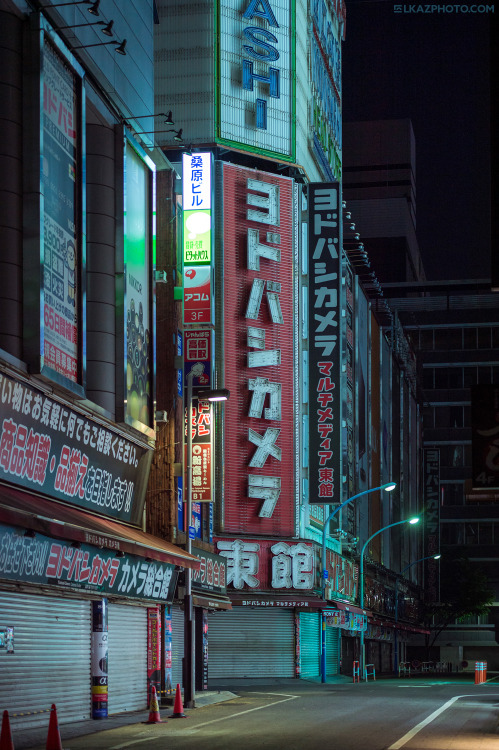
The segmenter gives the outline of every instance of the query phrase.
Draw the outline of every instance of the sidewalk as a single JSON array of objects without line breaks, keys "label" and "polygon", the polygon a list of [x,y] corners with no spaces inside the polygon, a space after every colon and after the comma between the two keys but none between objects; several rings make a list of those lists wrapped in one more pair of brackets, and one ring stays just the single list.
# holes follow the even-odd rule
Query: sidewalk
[{"label": "sidewalk", "polygon": [[[59,725],[63,748],[71,738],[78,737],[147,721],[150,711],[144,710],[114,715],[104,720],[97,720],[89,719],[84,721],[64,723]],[[28,748],[45,747],[47,738],[49,717],[47,712],[47,726],[34,729],[23,729],[18,726],[12,728],[12,737],[15,750],[24,750]],[[197,693],[195,698],[196,708],[230,700],[238,696],[227,690],[212,690]],[[173,706],[160,706],[160,717],[166,720],[173,710]],[[186,709],[186,713],[192,711],[197,709]]]}]

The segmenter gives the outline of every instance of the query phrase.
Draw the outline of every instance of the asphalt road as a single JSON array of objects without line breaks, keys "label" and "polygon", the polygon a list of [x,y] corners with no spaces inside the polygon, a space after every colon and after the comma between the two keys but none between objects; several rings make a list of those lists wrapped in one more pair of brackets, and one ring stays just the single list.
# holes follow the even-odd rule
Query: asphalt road
[{"label": "asphalt road", "polygon": [[[61,727],[63,750],[171,750],[279,750],[401,750],[499,750],[499,680],[475,686],[472,682],[420,678],[409,680],[384,680],[367,683],[321,684],[287,680],[278,685],[259,685],[234,689],[238,697],[225,702],[185,711],[187,719],[169,719],[167,723],[151,725],[137,723],[78,737],[71,737],[65,727]],[[172,709],[162,708],[160,717],[166,720]],[[45,750],[45,743],[36,746],[37,750]]]}]

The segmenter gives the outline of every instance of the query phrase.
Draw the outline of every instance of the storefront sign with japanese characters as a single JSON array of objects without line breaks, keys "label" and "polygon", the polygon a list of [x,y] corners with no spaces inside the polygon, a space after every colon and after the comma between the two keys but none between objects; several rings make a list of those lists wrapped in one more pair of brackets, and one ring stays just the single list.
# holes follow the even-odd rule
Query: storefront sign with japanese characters
[{"label": "storefront sign with japanese characters", "polygon": [[309,188],[309,333],[309,386],[310,390],[309,407],[309,502],[328,504],[341,501],[342,471],[341,411],[342,397],[340,385],[342,357],[340,341],[341,323],[341,230],[342,224],[340,183],[310,183]]},{"label": "storefront sign with japanese characters", "polygon": [[331,611],[326,611],[326,625],[334,627],[337,627],[348,630],[365,631],[367,628],[367,617],[366,615],[349,612],[342,610],[335,610]]},{"label": "storefront sign with japanese characters", "polygon": [[41,318],[43,322],[43,364],[74,383],[79,380],[78,361],[80,327],[80,291],[79,284],[81,257],[78,198],[81,182],[79,147],[79,111],[77,75],[49,43],[44,46],[43,61],[43,169],[41,174],[43,186],[43,288]]},{"label": "storefront sign with japanese characters", "polygon": [[325,583],[326,598],[329,599],[339,598],[343,600],[347,599],[353,602],[356,600],[358,592],[358,583],[359,569],[357,564],[343,557],[340,554],[326,548],[326,569],[328,573],[328,577]]},{"label": "storefront sign with japanese characters", "polygon": [[293,327],[295,318],[293,278],[294,256],[293,212],[293,184],[291,180],[230,165],[223,166],[224,216],[223,226],[224,262],[224,353],[225,385],[232,393],[225,409],[225,443],[228,447],[225,466],[225,509],[224,528],[229,532],[292,535],[295,529],[295,440],[294,385],[295,361]]},{"label": "storefront sign with japanese characters", "polygon": [[115,552],[85,544],[78,546],[36,533],[31,537],[24,536],[24,529],[0,524],[0,577],[7,580],[41,584],[98,593],[103,595],[114,594],[137,599],[149,599],[164,603],[172,601],[177,577],[174,565],[157,561],[149,561],[141,557],[127,554],[117,557]]},{"label": "storefront sign with japanese characters", "polygon": [[[191,469],[192,473],[192,503],[209,502],[213,501],[212,482],[212,418],[211,403],[206,400],[200,400],[194,396],[192,403],[191,419],[192,443]],[[185,465],[189,463],[186,452]]]},{"label": "storefront sign with japanese characters", "polygon": [[315,583],[315,570],[314,549],[312,543],[255,539],[217,539],[216,546],[218,553],[226,558],[227,570],[227,586],[237,590],[246,589],[289,590],[313,590]]},{"label": "storefront sign with japanese characters", "polygon": [[[424,492],[424,505],[425,509],[424,520],[425,558],[440,554],[440,449],[429,448],[423,450]],[[438,602],[440,593],[439,572],[439,561],[431,558],[425,561],[425,601],[430,602]]]},{"label": "storefront sign with japanese characters", "polygon": [[151,455],[151,451],[40,393],[29,385],[16,381],[5,374],[0,374],[0,479],[19,485],[92,511],[136,524],[141,516]]},{"label": "storefront sign with japanese characters", "polygon": [[214,554],[210,552],[193,547],[192,552],[201,562],[200,568],[192,573],[192,583],[193,589],[214,592],[226,595],[226,582],[227,578],[226,563],[226,558],[222,556]]},{"label": "storefront sign with japanese characters", "polygon": [[211,153],[182,154],[183,174],[183,229],[184,265],[211,264],[211,231],[212,227],[211,214],[211,165],[212,157]]}]

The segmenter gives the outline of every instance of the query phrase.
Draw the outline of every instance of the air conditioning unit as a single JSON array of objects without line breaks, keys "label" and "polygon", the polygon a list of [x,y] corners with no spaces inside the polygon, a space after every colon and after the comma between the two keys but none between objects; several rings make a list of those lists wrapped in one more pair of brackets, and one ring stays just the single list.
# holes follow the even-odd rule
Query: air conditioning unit
[{"label": "air conditioning unit", "polygon": [[155,421],[158,423],[166,423],[168,420],[168,414],[166,410],[157,410],[155,413]]}]

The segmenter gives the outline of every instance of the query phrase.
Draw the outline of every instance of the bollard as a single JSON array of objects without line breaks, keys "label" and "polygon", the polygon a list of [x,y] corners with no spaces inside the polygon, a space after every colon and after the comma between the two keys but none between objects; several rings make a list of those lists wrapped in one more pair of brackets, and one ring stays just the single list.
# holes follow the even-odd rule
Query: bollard
[{"label": "bollard", "polygon": [[359,682],[360,680],[360,674],[359,661],[353,661],[353,682]]},{"label": "bollard", "polygon": [[475,662],[475,684],[479,684],[483,682],[484,681],[483,677],[484,671],[484,662]]}]

